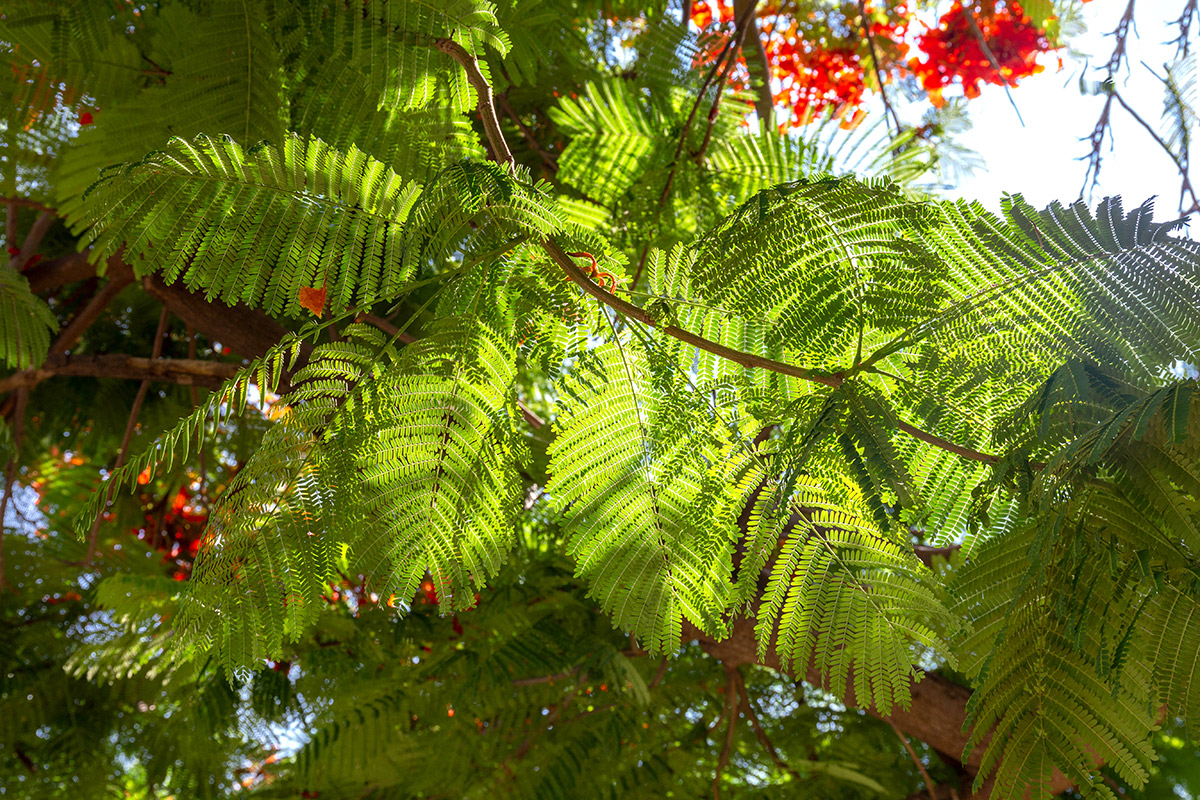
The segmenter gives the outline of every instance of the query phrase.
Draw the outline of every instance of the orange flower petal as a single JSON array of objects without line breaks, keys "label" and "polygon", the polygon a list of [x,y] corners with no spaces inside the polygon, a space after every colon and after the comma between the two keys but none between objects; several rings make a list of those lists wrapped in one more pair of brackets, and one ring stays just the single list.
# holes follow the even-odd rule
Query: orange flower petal
[{"label": "orange flower petal", "polygon": [[298,295],[298,299],[301,306],[318,317],[322,316],[327,294],[327,290],[324,284],[321,288],[309,287],[303,287],[299,289]]}]

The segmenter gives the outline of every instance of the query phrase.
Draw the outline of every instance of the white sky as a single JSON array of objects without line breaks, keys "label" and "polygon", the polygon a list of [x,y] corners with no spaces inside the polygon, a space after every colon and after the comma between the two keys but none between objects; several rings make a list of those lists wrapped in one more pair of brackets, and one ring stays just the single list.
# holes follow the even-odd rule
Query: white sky
[{"label": "white sky", "polygon": [[[985,86],[981,96],[967,104],[974,127],[959,140],[982,155],[987,164],[948,194],[976,200],[995,210],[1003,192],[1021,193],[1038,208],[1056,199],[1067,202],[1077,199],[1083,188],[1089,150],[1088,138],[1101,112],[1105,97],[1081,95],[1078,84],[1085,61],[1065,57],[1062,71],[1053,68],[1024,80],[1011,94],[1026,124],[1022,127],[1001,86]],[[1110,194],[1121,194],[1127,209],[1156,194],[1156,219],[1168,219],[1177,209],[1179,180],[1173,163],[1135,121],[1114,103],[1112,129],[1117,147],[1106,141],[1099,185],[1091,196],[1093,201]],[[1168,44],[1176,32],[1167,24],[1177,18],[1185,0],[1142,0],[1136,5],[1135,32],[1129,40],[1129,66],[1118,75],[1118,91],[1157,131],[1162,115],[1162,84],[1142,65],[1143,61],[1161,75],[1164,62],[1175,60],[1175,47]],[[1107,33],[1114,29],[1125,8],[1127,0],[1095,0],[1083,7],[1087,33],[1070,41],[1073,49],[1090,58],[1089,80],[1100,80],[1114,41]]]}]

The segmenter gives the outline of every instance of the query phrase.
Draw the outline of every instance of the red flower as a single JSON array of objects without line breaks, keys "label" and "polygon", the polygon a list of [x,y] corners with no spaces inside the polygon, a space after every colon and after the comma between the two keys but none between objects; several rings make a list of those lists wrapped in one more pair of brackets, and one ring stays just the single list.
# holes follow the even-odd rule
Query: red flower
[{"label": "red flower", "polygon": [[1043,67],[1036,61],[1039,55],[1054,48],[1043,30],[1034,26],[1019,4],[1011,1],[989,16],[976,18],[972,10],[956,2],[939,21],[938,28],[929,30],[917,39],[917,47],[926,57],[925,61],[910,59],[909,66],[929,94],[931,102],[938,106],[942,105],[942,90],[956,82],[960,82],[968,99],[978,96],[980,82],[1015,87],[1019,80],[1042,71]]},{"label": "red flower", "polygon": [[92,113],[84,111],[79,117],[78,121],[81,126],[86,125],[92,124],[94,119]]}]

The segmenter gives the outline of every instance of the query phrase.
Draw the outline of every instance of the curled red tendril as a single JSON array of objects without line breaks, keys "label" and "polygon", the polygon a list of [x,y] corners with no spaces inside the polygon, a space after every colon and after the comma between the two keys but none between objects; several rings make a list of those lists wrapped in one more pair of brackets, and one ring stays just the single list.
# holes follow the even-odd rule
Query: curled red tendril
[{"label": "curled red tendril", "polygon": [[573,252],[566,255],[573,257],[586,258],[590,260],[590,265],[583,270],[603,289],[611,293],[616,287],[617,279],[614,274],[599,269],[595,258],[592,254],[585,252]]}]

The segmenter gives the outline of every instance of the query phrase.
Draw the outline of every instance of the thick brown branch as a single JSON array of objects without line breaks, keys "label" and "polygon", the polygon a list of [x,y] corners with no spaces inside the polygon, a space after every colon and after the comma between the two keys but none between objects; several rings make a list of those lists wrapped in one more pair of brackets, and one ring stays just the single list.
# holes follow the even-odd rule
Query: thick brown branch
[{"label": "thick brown branch", "polygon": [[[89,253],[85,251],[73,253],[57,258],[41,262],[26,269],[24,273],[28,281],[32,292],[39,294],[58,289],[65,285],[96,276],[96,267],[88,261]],[[109,265],[122,262],[118,255],[109,259]]]},{"label": "thick brown branch", "polygon": [[231,352],[246,358],[259,357],[287,335],[287,330],[272,318],[243,304],[232,306],[208,302],[201,293],[190,291],[179,283],[167,285],[157,276],[150,276],[143,280],[144,289],[158,300],[186,325],[203,334],[211,341],[220,342],[226,352]]},{"label": "thick brown branch", "polygon": [[480,70],[477,62],[473,55],[458,43],[450,39],[442,38],[434,38],[435,47],[453,58],[464,67],[469,63],[473,67],[466,70],[468,81],[475,90],[478,97],[477,108],[496,161],[510,167],[514,161],[499,124],[494,105],[491,86]]},{"label": "thick brown branch", "polygon": [[23,371],[0,379],[0,392],[6,392],[22,386],[32,388],[42,381],[53,377],[70,376],[123,379],[128,380],[154,380],[188,386],[216,388],[224,381],[233,377],[239,369],[238,365],[200,359],[153,359],[122,354],[95,354],[67,355],[57,354],[50,357],[39,367]]},{"label": "thick brown branch", "polygon": [[48,350],[51,355],[64,353],[73,346],[88,327],[95,322],[116,296],[133,282],[132,270],[109,269],[110,278],[88,303],[61,331],[58,337]]},{"label": "thick brown branch", "polygon": [[31,207],[47,213],[53,214],[57,213],[55,209],[38,201],[21,197],[0,197],[0,203],[11,206]]}]

